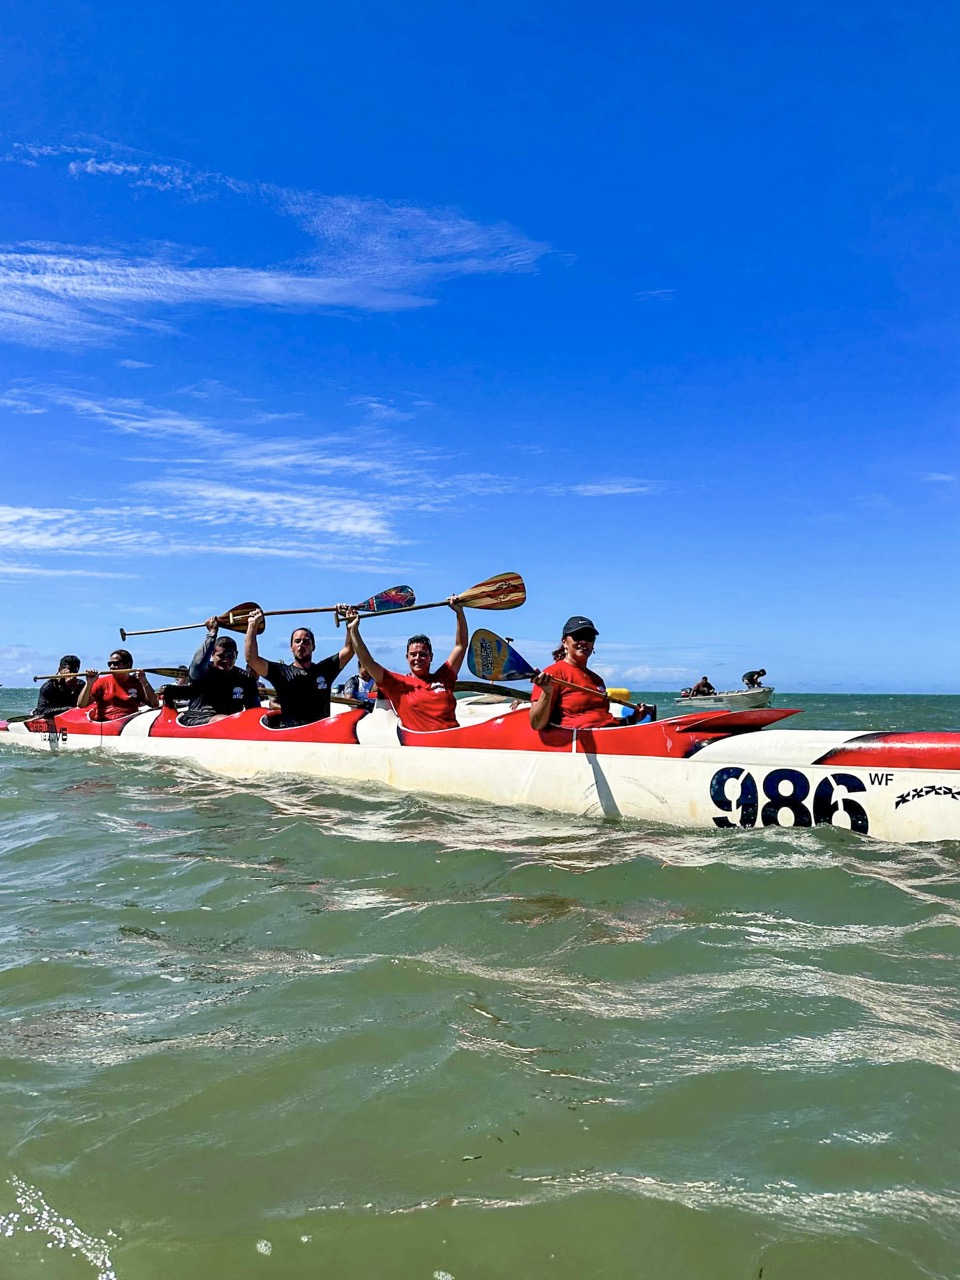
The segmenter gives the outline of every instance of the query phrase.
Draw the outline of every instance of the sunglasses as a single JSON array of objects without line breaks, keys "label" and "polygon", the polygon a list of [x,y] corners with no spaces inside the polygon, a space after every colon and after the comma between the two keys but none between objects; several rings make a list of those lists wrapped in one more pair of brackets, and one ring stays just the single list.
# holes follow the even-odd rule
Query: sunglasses
[{"label": "sunglasses", "polygon": [[108,660],[107,664],[108,668],[123,668],[125,665],[123,661],[112,660]]}]

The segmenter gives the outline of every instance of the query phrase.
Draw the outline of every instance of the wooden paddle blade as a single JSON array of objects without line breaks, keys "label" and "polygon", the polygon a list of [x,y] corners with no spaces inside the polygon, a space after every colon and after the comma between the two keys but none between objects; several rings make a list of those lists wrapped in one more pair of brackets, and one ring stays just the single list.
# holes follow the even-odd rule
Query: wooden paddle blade
[{"label": "wooden paddle blade", "polygon": [[504,681],[530,679],[537,671],[510,644],[496,634],[484,629],[478,629],[471,638],[467,655],[469,671],[480,679]]},{"label": "wooden paddle blade", "polygon": [[404,585],[398,585],[381,592],[354,606],[358,613],[382,613],[412,607],[416,602],[415,594],[411,587]]},{"label": "wooden paddle blade", "polygon": [[526,599],[525,585],[521,576],[516,573],[504,573],[492,577],[458,594],[460,603],[466,607],[481,609],[504,610],[516,608],[523,604]]},{"label": "wooden paddle blade", "polygon": [[171,667],[153,668],[145,669],[148,674],[158,675],[164,678],[176,680],[188,676],[188,670],[187,666],[183,665],[178,667]]},{"label": "wooden paddle blade", "polygon": [[[217,617],[219,628],[245,634],[250,615],[256,610],[260,610],[260,606],[254,602],[245,602],[235,606]],[[261,620],[256,634],[262,634],[265,628],[265,620]]]}]

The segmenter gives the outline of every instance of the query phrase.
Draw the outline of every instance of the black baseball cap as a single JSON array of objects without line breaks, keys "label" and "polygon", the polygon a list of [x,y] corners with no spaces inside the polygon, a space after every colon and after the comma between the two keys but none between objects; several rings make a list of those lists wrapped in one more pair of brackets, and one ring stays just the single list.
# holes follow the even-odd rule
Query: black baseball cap
[{"label": "black baseball cap", "polygon": [[590,631],[595,636],[599,634],[597,629],[590,619],[581,615],[574,615],[567,620],[563,627],[562,636],[571,635],[580,631]]}]

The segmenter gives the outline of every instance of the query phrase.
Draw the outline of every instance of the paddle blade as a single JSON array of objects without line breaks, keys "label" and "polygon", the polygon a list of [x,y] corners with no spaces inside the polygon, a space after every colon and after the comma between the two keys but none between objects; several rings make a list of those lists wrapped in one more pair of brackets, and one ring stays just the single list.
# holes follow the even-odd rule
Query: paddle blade
[{"label": "paddle blade", "polygon": [[404,585],[399,585],[381,592],[354,606],[358,613],[383,613],[412,607],[416,602],[415,594],[411,587]]},{"label": "paddle blade", "polygon": [[[235,606],[217,617],[219,628],[245,634],[250,614],[261,607],[255,602],[245,602]],[[261,620],[256,633],[261,634],[265,628],[265,620]]]},{"label": "paddle blade", "polygon": [[525,585],[521,576],[515,573],[504,573],[490,578],[464,591],[459,593],[460,603],[466,607],[481,609],[504,610],[516,608],[523,604],[526,598]]},{"label": "paddle blade", "polygon": [[471,638],[468,653],[468,666],[472,674],[484,680],[506,681],[528,679],[537,672],[510,644],[496,634],[484,629],[478,629]]}]

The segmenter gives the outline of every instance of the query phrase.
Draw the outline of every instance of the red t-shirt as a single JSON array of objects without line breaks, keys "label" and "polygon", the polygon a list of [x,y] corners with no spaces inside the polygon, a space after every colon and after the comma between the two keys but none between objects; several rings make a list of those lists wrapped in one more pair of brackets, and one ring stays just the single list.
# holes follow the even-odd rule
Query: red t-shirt
[{"label": "red t-shirt", "polygon": [[[565,728],[597,728],[618,726],[621,722],[610,714],[604,681],[589,668],[583,669],[561,659],[544,669],[544,673],[577,685],[585,689],[595,690],[604,695],[604,700],[561,685],[557,685],[557,695],[552,708],[550,723]],[[531,703],[537,702],[543,693],[539,686],[534,685],[531,692]]]},{"label": "red t-shirt", "polygon": [[410,673],[401,674],[385,670],[379,684],[380,689],[390,700],[402,725],[408,729],[427,732],[458,727],[455,711],[456,703],[453,690],[457,675],[447,662],[423,679]]},{"label": "red t-shirt", "polygon": [[93,683],[89,704],[92,709],[91,719],[104,721],[122,718],[137,711],[144,700],[139,682],[131,677],[117,677],[109,674],[97,678]]}]

